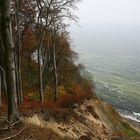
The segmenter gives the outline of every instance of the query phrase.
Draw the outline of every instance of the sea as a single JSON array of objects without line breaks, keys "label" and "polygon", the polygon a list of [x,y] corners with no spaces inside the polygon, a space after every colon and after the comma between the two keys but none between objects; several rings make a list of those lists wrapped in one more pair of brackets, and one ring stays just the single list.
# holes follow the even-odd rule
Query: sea
[{"label": "sea", "polygon": [[74,39],[74,43],[76,47],[74,48],[79,55],[79,60],[77,61],[85,66],[85,69],[90,75],[92,77],[95,88],[96,95],[101,99],[113,105],[120,114],[125,117],[140,123],[140,25],[133,26],[131,25],[127,26],[123,26],[113,26],[109,27],[103,26],[96,26],[91,28],[81,29],[76,31],[72,33]]}]

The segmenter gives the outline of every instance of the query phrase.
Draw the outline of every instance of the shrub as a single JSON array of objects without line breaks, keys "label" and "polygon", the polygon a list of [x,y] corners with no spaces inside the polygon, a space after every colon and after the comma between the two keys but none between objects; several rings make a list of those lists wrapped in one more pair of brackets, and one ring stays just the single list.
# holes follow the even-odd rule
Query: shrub
[{"label": "shrub", "polygon": [[44,89],[45,97],[44,95],[45,99],[50,100],[52,100],[54,96],[54,92],[52,87],[50,86],[46,86],[45,91]]}]

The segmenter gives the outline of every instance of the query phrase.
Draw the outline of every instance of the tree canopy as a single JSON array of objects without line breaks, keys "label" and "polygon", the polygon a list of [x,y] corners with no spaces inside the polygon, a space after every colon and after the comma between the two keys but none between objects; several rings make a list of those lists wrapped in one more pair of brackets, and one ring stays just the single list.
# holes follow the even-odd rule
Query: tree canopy
[{"label": "tree canopy", "polygon": [[71,39],[69,34],[67,30],[68,24],[66,19],[71,20],[77,21],[78,17],[72,13],[76,9],[76,5],[79,0],[11,0],[5,0],[0,2],[0,105],[8,98],[8,118],[11,123],[15,122],[19,118],[18,111],[19,107],[34,101],[39,102],[43,106],[49,101],[61,102],[60,105],[62,107],[68,107],[76,102],[80,103],[85,99],[92,97],[92,83],[86,79],[82,77],[81,71],[84,67],[82,65],[74,63],[78,57],[77,53],[75,53],[71,46]]}]

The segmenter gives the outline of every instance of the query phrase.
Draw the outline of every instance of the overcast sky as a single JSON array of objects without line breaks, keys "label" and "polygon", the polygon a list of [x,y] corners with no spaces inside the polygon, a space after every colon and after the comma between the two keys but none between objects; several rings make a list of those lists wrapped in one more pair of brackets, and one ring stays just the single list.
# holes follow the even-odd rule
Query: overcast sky
[{"label": "overcast sky", "polygon": [[103,23],[112,24],[131,24],[136,23],[136,24],[140,23],[140,0],[82,0],[82,2],[78,4],[78,6],[79,10],[76,12],[78,15],[80,19],[79,22],[79,24],[99,24]]},{"label": "overcast sky", "polygon": [[75,45],[80,48],[80,47],[84,46],[84,44],[94,43],[96,37],[100,41],[107,37],[110,38],[115,37],[113,38],[126,37],[125,41],[130,39],[129,38],[136,38],[138,41],[140,37],[140,0],[81,0],[83,1],[78,4],[77,3],[78,9],[79,10],[74,13],[79,16],[79,20],[78,24],[82,27],[80,28],[74,24],[71,25],[70,30],[71,35]]}]

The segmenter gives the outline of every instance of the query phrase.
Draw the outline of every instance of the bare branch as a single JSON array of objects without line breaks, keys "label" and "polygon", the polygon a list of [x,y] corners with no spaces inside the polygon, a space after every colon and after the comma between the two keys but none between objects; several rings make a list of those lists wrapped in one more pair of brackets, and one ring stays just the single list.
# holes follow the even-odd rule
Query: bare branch
[{"label": "bare branch", "polygon": [[11,136],[0,139],[1,140],[6,140],[11,139],[17,137],[20,133],[21,135],[21,131],[22,132],[27,128],[26,127],[22,128],[22,129],[18,131],[19,132]]}]

